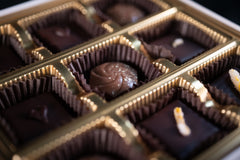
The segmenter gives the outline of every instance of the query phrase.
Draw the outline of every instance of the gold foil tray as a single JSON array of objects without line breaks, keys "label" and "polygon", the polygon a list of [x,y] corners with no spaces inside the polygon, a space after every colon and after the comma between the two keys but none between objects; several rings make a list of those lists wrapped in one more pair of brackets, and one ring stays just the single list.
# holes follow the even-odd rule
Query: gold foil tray
[{"label": "gold foil tray", "polygon": [[[221,140],[196,156],[195,159],[218,159],[224,156],[240,144],[239,132],[240,112],[239,107],[234,105],[228,106],[221,105],[213,98],[204,84],[193,76],[205,67],[225,58],[235,55],[239,55],[239,38],[240,34],[236,35],[236,31],[228,26],[216,20],[212,20],[209,16],[192,8],[179,1],[171,0],[150,0],[163,9],[161,12],[150,15],[135,23],[122,27],[111,21],[102,22],[100,25],[106,29],[107,33],[82,44],[80,44],[56,54],[52,54],[47,47],[37,46],[26,29],[30,25],[42,18],[54,13],[70,8],[74,8],[80,11],[91,23],[95,23],[94,18],[96,12],[91,4],[99,0],[62,0],[57,2],[47,3],[40,9],[33,8],[28,11],[23,11],[17,14],[12,15],[7,19],[0,20],[0,35],[6,34],[15,37],[19,42],[26,53],[36,58],[35,62],[0,76],[0,90],[9,87],[19,82],[44,76],[53,76],[65,86],[68,92],[73,94],[76,99],[86,106],[90,113],[78,117],[72,121],[37,138],[25,145],[18,147],[13,144],[3,130],[0,130],[0,159],[27,160],[34,159],[38,159],[60,146],[64,144],[94,128],[101,127],[110,129],[117,133],[123,140],[126,144],[149,159],[174,159],[174,157],[162,151],[152,151],[140,136],[136,127],[126,118],[125,114],[149,104],[161,98],[174,88],[182,88],[196,95],[207,109],[211,108],[216,110],[221,114],[221,118],[226,118],[237,127]],[[93,91],[89,93],[85,91],[68,68],[68,64],[80,57],[84,55],[117,44],[127,46],[145,56],[163,75],[111,101],[107,101]],[[198,56],[180,65],[177,65],[166,59],[162,58],[156,59],[152,58],[137,35],[140,32],[156,27],[173,20],[177,20],[186,22],[194,26],[202,31],[217,43],[217,45]],[[67,97],[64,98],[69,101]]]}]

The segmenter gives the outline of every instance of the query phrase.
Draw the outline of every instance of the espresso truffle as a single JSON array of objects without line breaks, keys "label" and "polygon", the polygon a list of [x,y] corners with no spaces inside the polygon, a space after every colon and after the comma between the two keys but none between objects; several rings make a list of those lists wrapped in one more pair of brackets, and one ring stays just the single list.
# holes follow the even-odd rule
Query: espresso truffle
[{"label": "espresso truffle", "polygon": [[36,34],[40,40],[40,41],[54,53],[59,52],[74,46],[75,45],[82,43],[85,41],[86,41],[92,37],[89,35],[84,31],[80,28],[73,25],[74,26],[63,26],[57,25],[55,26],[51,26],[43,28],[40,28],[40,29],[36,31]]},{"label": "espresso truffle", "polygon": [[175,64],[180,65],[193,58],[205,51],[208,48],[206,48],[193,40],[194,39],[189,39],[184,37],[179,34],[175,33],[168,33],[152,41],[150,44],[155,45],[160,45],[171,51],[171,52],[176,58]]},{"label": "espresso truffle", "polygon": [[[220,130],[219,129],[191,109],[190,110],[189,106],[180,100],[174,100],[166,106],[161,110],[152,116],[140,122],[140,126],[145,129],[151,134],[159,140],[159,142],[165,146],[167,150],[179,159],[184,159],[188,158],[198,151],[198,149],[203,147],[202,144],[208,140],[216,133]],[[178,130],[174,116],[173,111],[175,107],[181,107],[183,111],[186,124],[188,125],[191,130],[191,134],[185,137],[180,134]]]},{"label": "espresso truffle", "polygon": [[6,120],[13,130],[18,140],[18,144],[22,144],[31,140],[43,134],[44,133],[62,125],[71,120],[73,116],[66,110],[66,103],[54,93],[47,93],[47,92],[29,98],[10,107],[3,111],[2,115]]},{"label": "espresso truffle", "polygon": [[90,85],[97,88],[103,92],[109,95],[114,97],[134,87],[138,82],[138,80],[137,71],[128,65],[122,63],[116,62],[108,62],[98,66],[91,70],[90,77]]},{"label": "espresso truffle", "polygon": [[[210,85],[215,87],[220,90],[221,90],[225,93],[230,97],[234,99],[239,105],[240,103],[240,94],[235,88],[230,78],[228,71],[225,72],[220,75],[210,83]],[[239,73],[240,71],[240,69],[236,67],[233,68],[238,71]]]},{"label": "espresso truffle", "polygon": [[145,14],[142,10],[131,4],[123,3],[116,3],[116,4],[108,8],[106,12],[112,19],[114,21],[123,26],[124,25],[131,23],[137,22],[137,21],[145,16]]}]

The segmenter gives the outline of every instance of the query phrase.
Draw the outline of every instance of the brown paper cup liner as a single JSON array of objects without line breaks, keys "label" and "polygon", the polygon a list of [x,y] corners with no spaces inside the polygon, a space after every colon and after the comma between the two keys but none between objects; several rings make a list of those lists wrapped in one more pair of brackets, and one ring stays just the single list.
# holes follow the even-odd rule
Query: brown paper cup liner
[{"label": "brown paper cup liner", "polygon": [[50,45],[48,44],[39,39],[36,33],[36,31],[42,28],[44,28],[56,25],[65,26],[73,26],[73,25],[86,32],[88,36],[85,38],[88,40],[99,36],[102,35],[107,32],[106,30],[99,25],[98,24],[94,24],[88,21],[78,10],[74,9],[68,9],[55,13],[51,14],[46,17],[39,19],[38,21],[27,27],[27,29],[30,33],[32,36],[35,43],[39,46],[44,46],[50,50],[54,53],[59,52],[50,48],[54,48]]},{"label": "brown paper cup liner", "polygon": [[152,80],[161,75],[160,71],[154,67],[148,59],[141,54],[134,50],[130,47],[123,45],[111,45],[111,46],[101,49],[97,51],[86,54],[82,56],[71,62],[68,66],[68,67],[72,73],[73,73],[77,80],[86,92],[95,92],[107,100],[111,100],[117,97],[113,97],[101,91],[96,88],[91,87],[88,83],[89,83],[89,74],[91,70],[97,66],[106,62],[121,62],[129,65],[135,69],[138,73],[138,84],[131,89],[131,90]]},{"label": "brown paper cup liner", "polygon": [[160,99],[155,101],[150,104],[129,112],[125,116],[135,125],[144,141],[148,144],[151,149],[156,150],[163,150],[169,153],[170,153],[165,145],[156,137],[150,133],[150,132],[140,125],[138,123],[147,118],[151,116],[162,109],[169,103],[173,100],[178,99],[184,100],[186,102],[195,110],[211,121],[215,124],[220,128],[222,129],[221,131],[215,134],[201,144],[196,149],[196,151],[193,151],[191,155],[188,156],[196,155],[195,154],[214,143],[220,139],[230,131],[235,128],[238,127],[232,123],[229,119],[220,113],[220,111],[212,109],[206,108],[204,105],[196,95],[184,89],[180,88],[173,88],[172,90]]},{"label": "brown paper cup liner", "polygon": [[146,15],[150,15],[151,14],[162,10],[159,6],[148,0],[114,0],[116,1],[108,0],[98,0],[97,2],[93,3],[93,5],[96,10],[97,15],[104,21],[111,20],[112,20],[110,16],[105,13],[105,12],[109,7],[115,5],[113,4],[122,3],[131,4],[138,7],[145,12]]},{"label": "brown paper cup liner", "polygon": [[64,100],[69,108],[68,108],[70,113],[71,112],[73,116],[77,115],[80,116],[85,114],[89,112],[85,104],[81,101],[67,89],[63,82],[62,82],[58,79],[56,77],[47,76],[34,79],[30,79],[16,83],[11,86],[4,88],[0,91],[0,124],[9,137],[13,142],[14,144],[18,144],[18,139],[14,132],[14,131],[1,114],[5,110],[10,107],[20,102],[29,97],[40,94],[46,92],[53,92],[57,94],[58,96]]},{"label": "brown paper cup liner", "polygon": [[110,129],[106,128],[94,128],[82,134],[81,134],[64,144],[51,151],[45,155],[40,158],[42,160],[52,160],[62,158],[67,160],[78,159],[84,159],[84,157],[89,157],[97,155],[103,155],[101,156],[112,157],[109,159],[126,160],[143,159],[140,154],[136,154],[134,150],[124,142],[122,138],[114,131]]},{"label": "brown paper cup liner", "polygon": [[237,105],[237,104],[236,100],[235,100],[229,96],[221,90],[220,90],[215,87],[210,85],[209,82],[213,81],[216,77],[219,77],[222,73],[226,72],[231,68],[239,66],[240,62],[240,56],[236,55],[232,55],[232,56],[225,58],[213,63],[208,66],[204,68],[194,75],[194,76],[205,84],[212,97],[220,104],[223,105]]},{"label": "brown paper cup liner", "polygon": [[205,49],[210,49],[217,45],[217,42],[216,42],[209,36],[203,31],[195,26],[189,23],[185,22],[181,20],[175,20],[171,21],[168,21],[161,24],[153,28],[152,28],[136,33],[136,35],[142,42],[144,47],[150,56],[156,59],[159,58],[166,58],[170,60],[175,63],[178,63],[174,60],[176,59],[174,55],[172,54],[170,50],[161,45],[154,45],[150,44],[150,42],[159,37],[160,37],[169,32],[177,33],[178,34],[185,38],[189,38],[205,47],[207,48]]},{"label": "brown paper cup liner", "polygon": [[175,99],[181,99],[188,103],[192,108],[200,113],[218,126],[225,129],[230,129],[230,130],[236,127],[235,125],[230,119],[223,115],[221,113],[219,110],[213,108],[209,108],[205,107],[205,104],[200,101],[199,97],[198,97],[193,93],[187,90],[180,88],[173,88],[173,89],[160,99],[155,101],[148,105],[142,107],[136,110],[131,111],[127,114],[126,115],[129,119],[129,120],[135,124],[149,117],[158,111],[159,111],[171,101]]},{"label": "brown paper cup liner", "polygon": [[[26,64],[29,64],[34,62],[38,60],[31,55],[27,53],[26,52],[21,45],[19,41],[15,38],[9,35],[0,35],[0,45],[8,46],[8,47],[13,49],[17,54],[22,61]],[[20,66],[15,66],[10,68],[6,70],[0,71],[0,75],[1,75],[14,70],[18,68],[23,67],[19,65]],[[4,54],[6,53],[2,53],[0,54]]]}]

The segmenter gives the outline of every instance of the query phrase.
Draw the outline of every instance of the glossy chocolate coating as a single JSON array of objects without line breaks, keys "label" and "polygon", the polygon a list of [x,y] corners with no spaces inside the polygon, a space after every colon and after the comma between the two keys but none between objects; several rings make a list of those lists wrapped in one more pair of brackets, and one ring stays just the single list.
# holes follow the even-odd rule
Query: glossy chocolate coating
[{"label": "glossy chocolate coating", "polygon": [[66,106],[65,102],[53,93],[44,93],[27,99],[10,107],[3,112],[3,116],[10,125],[14,131],[18,139],[20,144],[22,144],[37,137],[46,132],[50,130],[60,126],[72,119],[72,117],[66,110]]},{"label": "glossy chocolate coating", "polygon": [[108,62],[98,66],[91,70],[90,77],[90,83],[91,87],[95,87],[102,91],[103,92],[114,97],[128,90],[138,83],[138,80],[137,71],[128,65],[122,63],[116,62]]},{"label": "glossy chocolate coating", "polygon": [[[214,86],[219,89],[221,90],[236,101],[239,105],[240,103],[240,94],[235,88],[230,78],[228,71],[225,72],[219,76],[213,81],[209,84],[213,86]],[[240,71],[240,69],[235,67],[234,69],[236,69],[239,73]]]},{"label": "glossy chocolate coating", "polygon": [[114,21],[123,26],[124,25],[131,23],[137,22],[139,19],[143,18],[145,14],[144,13],[143,11],[131,4],[122,3],[118,3],[108,8],[106,12],[112,19]]},{"label": "glossy chocolate coating", "polygon": [[[175,100],[166,106],[166,107],[149,118],[141,122],[140,125],[144,128],[166,146],[166,149],[178,158],[183,159],[189,158],[192,153],[195,152],[196,148],[200,147],[202,142],[206,141],[210,136],[219,131],[217,127],[210,123],[198,114],[191,109],[185,104],[179,100]],[[173,113],[174,108],[178,106],[182,108],[184,115],[185,121],[191,130],[190,136],[185,137],[180,134],[177,128],[175,119]]]},{"label": "glossy chocolate coating", "polygon": [[41,28],[35,32],[37,36],[44,45],[45,46],[54,53],[59,52],[74,46],[75,45],[82,43],[86,41],[90,38],[88,34],[80,28],[75,26],[70,26],[72,27],[66,26],[50,26],[45,28]]},{"label": "glossy chocolate coating", "polygon": [[[200,54],[206,50],[206,48],[190,39],[182,37],[183,36],[174,33],[171,33],[164,35],[156,39],[149,44],[160,45],[161,45],[169,49],[176,58],[175,64],[180,65],[193,58]],[[182,38],[184,42],[183,44],[175,48],[172,46],[173,42],[178,38]]]},{"label": "glossy chocolate coating", "polygon": [[9,71],[12,67],[13,68],[21,66],[24,66],[25,64],[17,54],[10,46],[2,45],[0,43],[0,76],[1,74],[1,73]]}]

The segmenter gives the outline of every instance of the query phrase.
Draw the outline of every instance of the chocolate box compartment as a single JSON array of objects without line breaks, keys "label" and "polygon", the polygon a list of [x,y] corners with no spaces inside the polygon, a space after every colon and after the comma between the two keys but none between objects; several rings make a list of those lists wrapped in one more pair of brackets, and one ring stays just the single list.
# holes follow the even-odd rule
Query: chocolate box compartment
[{"label": "chocolate box compartment", "polygon": [[223,105],[240,105],[239,93],[236,89],[231,81],[229,73],[230,68],[231,69],[235,69],[239,72],[240,71],[239,66],[240,59],[239,55],[232,55],[227,57],[213,63],[205,67],[194,75],[194,76],[205,84],[213,98],[219,103]]},{"label": "chocolate box compartment", "polygon": [[145,17],[150,15],[154,13],[160,12],[170,7],[165,3],[161,1],[155,2],[151,0],[119,0],[115,1],[107,0],[98,0],[94,2],[83,1],[83,3],[87,4],[95,9],[95,14],[97,15],[92,15],[93,19],[95,18],[97,22],[98,21],[103,22],[109,20],[110,20],[122,26],[133,23],[137,22]]},{"label": "chocolate box compartment", "polygon": [[0,75],[4,75],[3,74],[11,71],[26,65],[34,62],[38,60],[33,54],[31,54],[24,49],[23,47],[21,38],[19,38],[18,33],[11,25],[3,25],[1,26],[0,27]]},{"label": "chocolate box compartment", "polygon": [[[230,127],[224,128],[223,126],[226,121],[230,121],[231,120],[225,117],[224,122],[218,118],[222,116],[219,110],[210,109],[206,112],[213,112],[210,114],[203,115],[202,112],[205,112],[205,104],[201,102],[199,98],[194,94],[186,90],[178,88],[173,88],[165,95],[151,103],[143,106],[139,106],[138,108],[126,111],[124,114],[137,128],[144,142],[153,150],[158,150],[166,152],[178,159],[187,159],[191,157],[201,153],[200,151],[208,148],[212,144],[219,140],[233,129],[237,127],[236,124]],[[173,115],[173,111],[174,107],[181,107],[183,111],[186,124],[191,128],[191,134],[187,137],[183,137],[179,132],[177,128],[175,120]],[[212,115],[215,114],[215,116],[209,117],[206,115]]]},{"label": "chocolate box compartment", "polygon": [[56,148],[40,158],[38,158],[42,160],[49,159],[47,160],[53,159],[57,159],[61,158],[66,159],[71,159],[90,160],[88,159],[97,160],[132,160],[137,158],[138,159],[144,159],[144,158],[134,152],[133,148],[125,143],[124,139],[120,137],[116,131],[110,128],[104,127],[105,126],[101,126],[99,127],[94,127],[91,129],[79,135],[78,135],[71,140],[67,142]]},{"label": "chocolate box compartment", "polygon": [[223,35],[205,25],[184,13],[179,11],[173,11],[160,17],[156,16],[155,21],[152,20],[150,23],[145,24],[140,27],[129,32],[130,34],[138,37],[142,42],[143,47],[143,51],[147,52],[151,57],[155,59],[160,58],[165,58],[170,60],[174,62],[175,64],[180,65],[188,61],[209,50],[220,44],[227,42],[227,38]]},{"label": "chocolate box compartment", "polygon": [[[87,53],[69,63],[68,67],[82,87],[84,88],[86,92],[95,92],[107,100],[111,100],[127,92],[156,78],[161,75],[161,73],[145,56],[128,46],[119,44],[114,44],[92,52]],[[99,80],[96,82],[91,80],[91,75]],[[112,62],[118,62],[117,66],[112,66]],[[130,71],[133,71],[136,77],[134,78]],[[123,64],[128,68],[123,68],[123,65],[119,64]],[[118,75],[116,71],[120,71],[122,71]],[[137,81],[131,83],[134,79]],[[106,62],[110,62],[106,66]],[[109,71],[109,67],[111,68]],[[114,86],[112,89],[112,85]]]},{"label": "chocolate box compartment", "polygon": [[31,34],[33,41],[39,46],[43,46],[50,50],[54,54],[59,52],[65,50],[99,36],[108,32],[104,28],[97,24],[93,23],[85,17],[84,13],[86,12],[81,4],[77,2],[70,2],[58,7],[41,12],[33,16],[28,17],[21,20],[20,19],[18,23]]},{"label": "chocolate box compartment", "polygon": [[1,127],[5,132],[11,140],[14,145],[20,145],[25,144],[30,141],[43,134],[61,126],[69,122],[75,118],[83,115],[90,112],[91,110],[88,106],[79,99],[68,90],[63,82],[57,78],[53,76],[43,76],[41,77],[17,82],[8,87],[3,88],[0,92],[1,112]]}]

